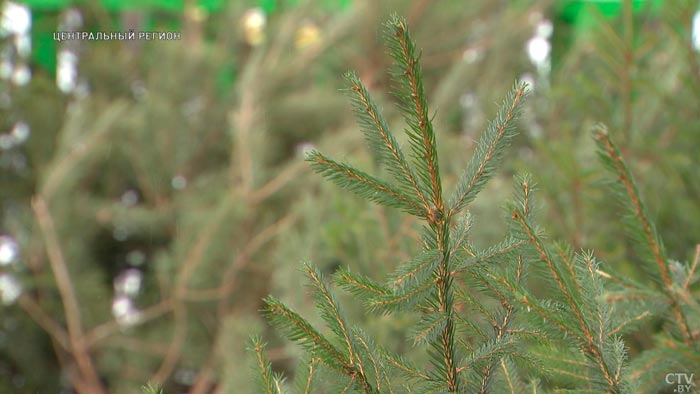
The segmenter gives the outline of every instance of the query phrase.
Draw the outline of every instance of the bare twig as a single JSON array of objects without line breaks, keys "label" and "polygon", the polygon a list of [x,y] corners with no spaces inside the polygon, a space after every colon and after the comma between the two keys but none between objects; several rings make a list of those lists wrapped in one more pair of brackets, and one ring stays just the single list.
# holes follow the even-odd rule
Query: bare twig
[{"label": "bare twig", "polygon": [[185,309],[185,305],[180,302],[176,301],[173,306],[174,332],[168,349],[157,371],[151,377],[149,381],[160,385],[171,375],[180,357],[182,349],[187,333],[187,314]]},{"label": "bare twig", "polygon": [[[172,310],[172,299],[166,299],[141,311],[136,318],[136,321],[132,323],[131,327],[143,324],[160,317]],[[107,322],[95,327],[86,334],[86,341],[89,346],[93,346],[104,339],[109,337],[119,331],[122,326],[115,320],[111,320]]]},{"label": "bare twig", "polygon": [[250,262],[250,256],[296,221],[297,217],[295,214],[290,214],[267,227],[254,236],[246,245],[246,246],[241,252],[237,254],[233,262],[222,275],[221,285],[215,288],[207,289],[187,289],[184,299],[191,301],[199,301],[222,300],[226,298],[235,288],[237,284],[236,277],[236,273],[238,272]]},{"label": "bare twig", "polygon": [[19,297],[18,302],[21,308],[42,328],[66,351],[70,351],[70,341],[66,332],[52,317],[48,315],[32,297],[26,294],[23,294]]},{"label": "bare twig", "polygon": [[105,392],[90,356],[82,325],[79,306],[68,269],[56,234],[54,224],[47,206],[42,196],[35,196],[31,204],[41,231],[45,240],[49,263],[55,278],[57,287],[64,309],[71,352],[80,372],[75,384],[80,380],[80,385],[85,387],[80,391],[89,394],[101,394]]},{"label": "bare twig", "polygon": [[211,348],[208,356],[202,367],[200,368],[196,378],[188,394],[206,394],[210,392],[211,388],[214,384],[215,374],[214,374],[219,355],[217,351],[220,347],[218,338]]},{"label": "bare twig", "polygon": [[234,145],[232,149],[235,153],[238,161],[231,161],[231,180],[232,184],[239,183],[241,188],[246,192],[249,192],[253,186],[253,160],[251,154],[251,146],[249,139],[253,126],[257,118],[256,98],[254,94],[255,89],[245,89],[242,94],[238,111],[232,114],[231,121],[232,125],[235,129],[234,134]]},{"label": "bare twig", "polygon": [[248,202],[252,207],[264,200],[287,184],[296,177],[301,170],[306,168],[307,164],[303,161],[299,161],[286,168],[275,177],[253,192],[246,198]]}]

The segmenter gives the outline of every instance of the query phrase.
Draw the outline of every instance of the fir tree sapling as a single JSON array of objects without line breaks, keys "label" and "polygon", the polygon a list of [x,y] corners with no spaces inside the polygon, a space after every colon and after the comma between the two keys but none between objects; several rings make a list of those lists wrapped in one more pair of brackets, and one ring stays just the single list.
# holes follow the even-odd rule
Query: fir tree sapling
[{"label": "fir tree sapling", "polygon": [[[308,357],[295,374],[295,392],[428,393],[521,393],[525,392],[636,393],[642,389],[631,381],[634,374],[653,374],[644,363],[630,371],[622,335],[653,315],[665,317],[665,311],[645,302],[611,302],[611,294],[628,295],[635,290],[651,292],[640,285],[622,281],[603,269],[590,252],[573,253],[566,245],[551,245],[533,219],[533,181],[526,175],[517,178],[513,201],[507,204],[508,232],[501,242],[482,250],[469,241],[473,223],[467,209],[492,176],[516,132],[515,125],[526,90],[525,84],[516,83],[478,143],[477,148],[450,197],[445,200],[436,146],[436,136],[422,83],[419,52],[412,41],[404,19],[394,16],[385,25],[387,43],[395,63],[392,72],[395,96],[405,118],[408,150],[404,152],[364,85],[354,73],[347,74],[348,89],[360,126],[376,161],[382,164],[392,179],[387,181],[313,150],[307,157],[314,170],[334,183],[380,205],[394,207],[423,221],[421,252],[397,266],[384,283],[342,268],[335,273],[332,282],[353,294],[370,312],[382,314],[408,314],[416,317],[408,340],[428,354],[426,365],[416,363],[374,341],[368,332],[350,323],[322,273],[311,265],[304,265],[314,303],[327,329],[320,330],[275,297],[266,297],[264,314],[287,338],[300,344]],[[646,216],[630,174],[619,175],[626,168],[608,135],[597,133],[602,154],[617,172],[641,230],[639,238],[664,278],[655,291],[661,305],[670,305],[673,328],[665,338],[685,354],[674,359],[679,362],[697,363],[697,334],[690,328],[698,322],[687,317],[698,296],[689,290],[680,294],[677,289],[697,275],[692,267],[676,284],[655,230]],[[264,344],[257,336],[252,342],[260,384],[268,394],[288,391],[283,376],[274,373],[264,354]],[[547,286],[535,294],[529,274]],[[607,279],[623,287],[607,286]],[[652,351],[644,360],[659,356]]]}]

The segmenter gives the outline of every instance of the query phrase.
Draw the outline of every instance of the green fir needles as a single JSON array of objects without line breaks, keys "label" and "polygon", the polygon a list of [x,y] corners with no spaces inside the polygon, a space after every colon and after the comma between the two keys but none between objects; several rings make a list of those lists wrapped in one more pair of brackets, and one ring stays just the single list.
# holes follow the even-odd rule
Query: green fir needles
[{"label": "green fir needles", "polygon": [[[435,387],[442,387],[449,392],[459,392],[462,383],[458,375],[458,357],[455,338],[453,249],[450,240],[452,219],[471,201],[495,170],[495,165],[515,132],[513,125],[526,86],[517,84],[480,142],[478,150],[449,205],[445,205],[437,155],[436,138],[424,92],[419,61],[420,56],[412,41],[404,19],[393,17],[386,25],[386,37],[391,55],[395,63],[391,73],[396,88],[392,91],[406,120],[410,162],[406,158],[364,86],[354,74],[348,75],[352,100],[362,129],[376,157],[394,178],[392,184],[372,177],[349,165],[336,162],[315,151],[309,157],[314,169],[337,184],[380,204],[399,208],[428,222],[430,230],[426,237],[426,249],[421,255],[398,268],[388,290],[380,290],[367,300],[370,309],[386,311],[412,310],[418,307],[425,311],[414,331],[415,343],[428,344],[432,347],[433,370],[430,379]],[[347,272],[341,277],[341,284],[358,292],[378,290],[376,285],[363,286]],[[342,278],[351,279],[343,284]]]},{"label": "green fir needles", "polygon": [[400,265],[384,285],[341,269],[335,277],[336,283],[359,296],[370,310],[385,313],[421,310],[423,314],[411,332],[415,345],[430,345],[431,368],[416,368],[383,349],[368,345],[364,334],[348,325],[334,299],[317,271],[307,265],[306,272],[312,283],[312,293],[323,318],[335,340],[328,339],[297,314],[273,298],[267,298],[265,311],[272,322],[332,370],[347,377],[345,389],[354,388],[366,393],[393,391],[398,384],[391,379],[398,371],[420,381],[416,387],[447,392],[462,392],[465,381],[465,368],[459,364],[466,354],[457,349],[457,320],[467,320],[456,315],[455,300],[455,268],[470,265],[455,258],[470,250],[465,236],[452,237],[454,219],[474,198],[494,171],[509,141],[515,134],[514,122],[525,91],[523,83],[515,86],[479,143],[477,153],[469,165],[449,205],[444,202],[436,145],[436,137],[425,96],[419,62],[420,57],[403,18],[393,17],[385,26],[387,44],[395,64],[391,72],[395,87],[392,92],[398,100],[407,124],[408,152],[404,153],[366,88],[354,73],[347,74],[350,96],[361,128],[377,161],[384,165],[393,179],[389,181],[377,178],[348,164],[338,162],[315,150],[307,156],[315,171],[342,187],[379,204],[400,209],[427,222],[428,226],[424,238],[425,249],[415,257]]},{"label": "green fir needles", "polygon": [[[368,311],[388,317],[410,316],[414,323],[405,332],[416,353],[374,342],[371,335],[348,319],[324,276],[312,266],[304,265],[313,301],[326,328],[320,329],[274,297],[266,298],[264,312],[272,324],[306,351],[306,362],[296,371],[296,393],[522,393],[526,392],[609,393],[638,393],[631,376],[649,378],[660,371],[648,365],[666,352],[647,352],[631,371],[622,337],[653,316],[666,316],[658,305],[670,304],[676,336],[662,338],[685,352],[681,362],[697,362],[697,335],[691,328],[698,321],[688,318],[689,309],[698,305],[687,285],[696,279],[696,261],[685,276],[667,260],[659,237],[642,204],[632,177],[609,135],[601,130],[595,135],[606,163],[615,171],[649,270],[656,269],[661,280],[654,289],[616,277],[609,269],[603,270],[591,252],[574,252],[564,245],[550,243],[534,220],[534,183],[528,175],[517,177],[513,200],[507,206],[508,233],[497,243],[482,250],[469,242],[473,220],[466,209],[493,175],[512,138],[527,86],[518,82],[508,94],[496,116],[484,132],[451,197],[445,201],[436,146],[437,140],[422,83],[419,56],[403,18],[392,17],[385,26],[387,44],[395,64],[392,70],[395,94],[406,122],[407,151],[403,150],[363,83],[352,72],[347,75],[351,100],[360,126],[375,159],[385,167],[391,179],[381,179],[313,150],[307,158],[316,172],[337,185],[381,205],[397,208],[424,221],[420,252],[398,265],[383,283],[343,268],[336,271],[331,281],[361,301]],[[269,394],[288,391],[281,376],[275,375],[265,357],[260,339],[252,340],[261,387]],[[643,296],[656,298],[656,303],[637,303]]]}]

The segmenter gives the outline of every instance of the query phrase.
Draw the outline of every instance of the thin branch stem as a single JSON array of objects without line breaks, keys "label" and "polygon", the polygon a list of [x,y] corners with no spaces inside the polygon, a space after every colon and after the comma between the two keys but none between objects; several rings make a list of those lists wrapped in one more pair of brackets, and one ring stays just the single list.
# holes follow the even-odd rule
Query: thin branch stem
[{"label": "thin branch stem", "polygon": [[287,167],[278,174],[277,176],[270,180],[262,186],[249,194],[246,198],[250,206],[255,206],[286,185],[294,179],[302,169],[306,169],[306,163],[299,161]]},{"label": "thin branch stem", "polygon": [[41,196],[35,196],[32,200],[31,205],[44,238],[49,264],[54,275],[58,291],[63,305],[71,351],[80,372],[79,380],[87,387],[83,392],[87,394],[99,394],[106,393],[93,364],[85,338],[81,320],[80,309],[72,282],[56,232],[54,224],[47,205]]},{"label": "thin branch stem", "polygon": [[[147,323],[164,315],[171,311],[173,306],[172,299],[167,299],[140,311],[136,319],[131,325],[132,328],[139,325]],[[89,346],[93,346],[99,343],[103,340],[113,335],[122,329],[122,325],[115,320],[110,320],[91,329],[86,336],[86,341]]]},{"label": "thin branch stem", "polygon": [[634,216],[639,222],[646,242],[652,254],[664,284],[663,290],[667,295],[671,304],[673,313],[687,345],[693,341],[693,335],[688,326],[686,318],[675,296],[671,290],[671,281],[668,264],[663,254],[661,244],[655,232],[652,224],[649,220],[645,209],[633,180],[632,175],[627,167],[616,146],[605,129],[599,129],[596,134],[595,137],[604,149],[604,153],[611,161],[619,181],[622,185],[626,193],[632,208]]},{"label": "thin branch stem", "polygon": [[157,371],[153,374],[149,380],[155,384],[162,384],[172,373],[181,355],[182,347],[186,338],[187,330],[187,315],[184,304],[176,301],[173,306],[174,332],[171,339],[170,345]]},{"label": "thin branch stem", "polygon": [[71,352],[71,344],[67,333],[52,317],[48,315],[38,303],[30,296],[26,294],[22,294],[18,299],[18,303],[23,310],[43,329],[66,351]]}]

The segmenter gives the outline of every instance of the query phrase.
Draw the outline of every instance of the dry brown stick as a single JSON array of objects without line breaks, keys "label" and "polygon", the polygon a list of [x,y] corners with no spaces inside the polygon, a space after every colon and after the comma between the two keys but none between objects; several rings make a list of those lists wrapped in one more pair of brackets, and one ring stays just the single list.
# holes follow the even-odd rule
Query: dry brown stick
[{"label": "dry brown stick", "polygon": [[[237,281],[235,275],[238,271],[251,261],[249,257],[290,225],[296,220],[296,215],[290,214],[267,227],[253,237],[242,252],[237,255],[235,260],[226,271],[222,277],[222,281],[221,285],[214,289],[196,290],[188,290],[187,300],[208,300],[219,299],[218,312],[219,319],[223,320],[227,312],[225,301],[228,295],[235,289]],[[213,372],[218,356],[215,350],[220,347],[215,343],[210,350],[207,360],[195,379],[195,383],[189,394],[202,394],[207,392],[212,384]],[[217,337],[221,334],[217,333]]]},{"label": "dry brown stick", "polygon": [[86,343],[82,325],[78,301],[72,284],[71,279],[56,233],[54,224],[47,205],[41,196],[35,196],[32,200],[31,204],[44,239],[50,267],[54,275],[57,287],[64,309],[71,352],[79,370],[79,380],[84,380],[85,389],[80,391],[88,394],[99,394],[106,393],[100,381],[89,353],[89,349]]},{"label": "dry brown stick", "polygon": [[188,301],[204,301],[219,300],[228,296],[235,288],[236,281],[235,274],[246,265],[250,262],[249,257],[253,254],[282,231],[290,226],[298,217],[294,214],[288,214],[288,215],[267,227],[254,236],[246,245],[246,246],[241,252],[237,254],[234,261],[223,274],[221,283],[218,287],[206,289],[188,289],[184,297]]},{"label": "dry brown stick", "polygon": [[407,13],[406,19],[409,25],[419,24],[418,23],[417,19],[423,16],[425,12],[425,9],[433,2],[430,0],[420,0],[412,3]]},{"label": "dry brown stick", "polygon": [[[69,371],[68,378],[72,382],[74,373],[71,373],[69,366],[71,365],[70,356],[70,342],[64,327],[60,325],[56,321],[56,324],[65,337],[65,345],[59,344],[57,338],[50,334],[51,346],[56,358],[59,367],[61,371]],[[43,251],[38,250],[41,248],[31,248],[31,253],[28,255],[26,260],[27,266],[33,276],[37,277],[42,273],[44,262]],[[41,287],[35,290],[36,300],[31,298],[31,302],[35,303],[37,307],[40,307],[43,293]],[[20,298],[20,306],[23,301],[21,298],[27,294],[23,294]],[[51,317],[47,315],[49,319],[53,320]],[[31,315],[31,312],[27,311]]]},{"label": "dry brown stick", "polygon": [[181,349],[186,337],[187,310],[183,302],[186,298],[189,279],[201,263],[204,252],[211,241],[213,236],[218,229],[230,207],[230,195],[222,198],[212,218],[189,249],[185,256],[176,275],[171,306],[174,317],[174,333],[167,352],[158,369],[149,380],[156,384],[160,384],[170,376],[181,354]]},{"label": "dry brown stick", "polygon": [[232,183],[238,181],[245,194],[250,191],[253,186],[253,160],[251,154],[251,148],[249,138],[252,128],[257,116],[256,102],[256,98],[252,92],[256,89],[248,89],[241,98],[238,112],[232,118],[232,122],[235,128],[235,146],[232,148],[239,160],[230,162],[237,165],[231,165],[231,179]]},{"label": "dry brown stick", "polygon": [[[234,274],[250,261],[248,257],[290,224],[295,218],[291,214],[268,227],[259,233],[249,242],[244,250],[237,257],[235,261],[223,275],[222,283],[218,288],[201,290],[187,290],[187,301],[219,299],[221,302],[235,287],[235,278],[231,278]],[[304,163],[300,162],[296,165],[289,167],[248,196],[247,200],[250,205],[255,205],[265,199],[285,185],[298,173]],[[213,371],[217,358],[216,350],[218,347],[215,343],[212,347],[204,365],[200,370],[190,391],[191,394],[200,394],[208,392],[212,385]],[[221,316],[225,313],[224,309],[220,303],[219,311]]]},{"label": "dry brown stick", "polygon": [[218,338],[214,343],[210,350],[206,360],[202,367],[199,371],[191,388],[188,394],[206,394],[210,392],[211,388],[214,384],[214,370],[218,360],[218,354],[217,349],[220,348]]},{"label": "dry brown stick", "polygon": [[145,354],[154,356],[163,357],[167,354],[168,344],[163,342],[154,342],[149,339],[142,339],[123,336],[116,337],[104,345],[113,348],[121,348],[133,352]]},{"label": "dry brown stick", "polygon": [[305,162],[300,161],[287,167],[274,178],[250,194],[247,198],[248,203],[253,206],[264,200],[295,178],[300,170],[308,166]]},{"label": "dry brown stick", "polygon": [[[86,342],[89,346],[93,346],[108,337],[119,331],[122,326],[114,319],[95,327],[86,334]],[[160,317],[169,312],[172,308],[172,299],[166,299],[139,312],[138,316],[132,326],[143,324]]]},{"label": "dry brown stick", "polygon": [[[150,177],[144,174],[149,174],[151,171],[146,164],[139,160],[128,160],[129,165],[132,167],[136,182],[139,190],[143,195],[145,201],[150,202],[156,206],[159,207],[163,205],[163,199],[160,195],[158,190],[155,189]],[[132,145],[136,146],[141,143],[135,140],[134,138],[130,138]]]},{"label": "dry brown stick", "polygon": [[188,280],[202,261],[202,256],[218,230],[231,206],[232,197],[226,194],[221,200],[219,204],[205,228],[201,230],[200,234],[189,249],[182,262],[176,275],[174,294],[176,299],[182,299],[187,289]]},{"label": "dry brown stick", "polygon": [[182,348],[186,337],[187,331],[186,327],[187,323],[187,316],[184,304],[176,300],[173,306],[174,330],[170,345],[157,371],[148,380],[154,384],[161,385],[171,375],[180,357]]},{"label": "dry brown stick", "polygon": [[[256,234],[246,245],[240,255],[242,258],[237,258],[228,268],[224,273],[222,281],[225,289],[227,284],[233,282],[233,275],[242,268],[249,262],[249,258],[263,246],[276,237],[279,233],[288,228],[297,220],[298,215],[294,213],[290,213],[279,220],[271,224]],[[228,290],[221,290],[229,293],[230,289]]]},{"label": "dry brown stick", "polygon": [[68,335],[64,329],[54,319],[49,316],[33,298],[26,294],[23,294],[19,297],[18,302],[21,308],[43,329],[66,351],[70,352],[71,347]]}]

